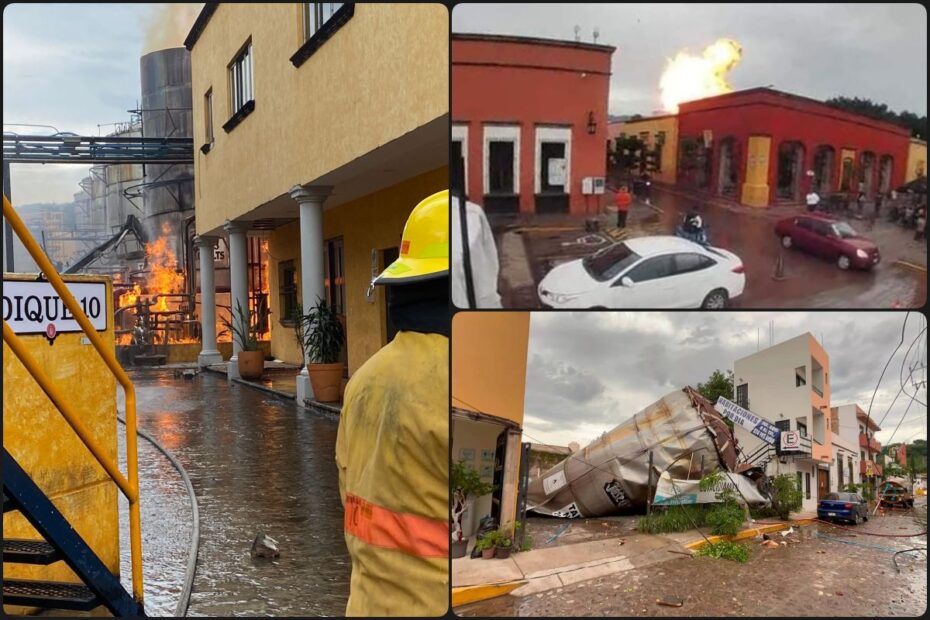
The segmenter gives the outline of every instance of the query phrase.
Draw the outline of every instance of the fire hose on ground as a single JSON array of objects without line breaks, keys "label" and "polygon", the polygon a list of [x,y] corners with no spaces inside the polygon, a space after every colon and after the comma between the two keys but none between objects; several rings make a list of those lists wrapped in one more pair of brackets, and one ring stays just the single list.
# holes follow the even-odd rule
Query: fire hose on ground
[{"label": "fire hose on ground", "polygon": [[[192,513],[192,532],[184,581],[179,600],[174,613],[174,617],[182,617],[186,616],[192,591],[193,581],[195,574],[200,538],[200,531],[199,508],[192,484],[186,471],[179,461],[153,437],[141,429],[136,429],[137,434],[150,443],[167,458],[172,465],[180,474],[189,497]],[[117,420],[125,426],[125,420],[117,415]]]}]

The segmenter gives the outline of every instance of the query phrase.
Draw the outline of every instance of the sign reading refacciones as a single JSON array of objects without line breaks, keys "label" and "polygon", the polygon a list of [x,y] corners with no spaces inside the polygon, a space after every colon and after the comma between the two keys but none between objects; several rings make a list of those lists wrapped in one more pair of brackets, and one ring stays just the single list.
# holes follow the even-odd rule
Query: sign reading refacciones
[{"label": "sign reading refacciones", "polygon": [[[2,317],[17,334],[43,334],[51,339],[56,334],[83,331],[50,283],[38,281],[3,280]],[[101,282],[71,282],[66,285],[96,330],[105,331],[107,327],[107,311],[106,284]]]},{"label": "sign reading refacciones", "polygon": [[721,396],[715,405],[716,410],[742,428],[761,440],[774,445],[779,433],[779,429],[768,421],[757,416],[748,410]]}]

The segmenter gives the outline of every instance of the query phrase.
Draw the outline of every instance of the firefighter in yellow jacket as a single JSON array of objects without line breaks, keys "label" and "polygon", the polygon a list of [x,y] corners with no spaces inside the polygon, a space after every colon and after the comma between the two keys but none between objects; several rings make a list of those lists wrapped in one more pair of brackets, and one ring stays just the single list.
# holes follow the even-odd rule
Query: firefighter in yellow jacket
[{"label": "firefighter in yellow jacket", "polygon": [[441,616],[447,612],[449,597],[448,553],[449,541],[448,510],[449,346],[449,248],[448,191],[443,191],[427,197],[414,208],[405,226],[398,259],[386,268],[371,284],[389,287],[389,314],[398,331],[394,339],[366,362],[351,378],[346,390],[337,439],[336,454],[343,503],[345,539],[353,563],[347,612],[348,616]]}]

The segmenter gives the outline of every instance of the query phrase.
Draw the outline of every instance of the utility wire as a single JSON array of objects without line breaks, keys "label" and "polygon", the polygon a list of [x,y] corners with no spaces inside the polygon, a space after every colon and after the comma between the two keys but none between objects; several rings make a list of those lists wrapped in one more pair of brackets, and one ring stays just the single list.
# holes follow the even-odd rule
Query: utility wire
[{"label": "utility wire", "polygon": [[870,415],[872,406],[879,386],[884,375],[894,356],[900,348],[904,341],[904,336],[907,323],[911,311],[907,311],[901,331],[901,339],[888,359],[883,369],[877,382],[870,401],[866,417],[866,429],[868,430],[869,423],[871,419]]}]

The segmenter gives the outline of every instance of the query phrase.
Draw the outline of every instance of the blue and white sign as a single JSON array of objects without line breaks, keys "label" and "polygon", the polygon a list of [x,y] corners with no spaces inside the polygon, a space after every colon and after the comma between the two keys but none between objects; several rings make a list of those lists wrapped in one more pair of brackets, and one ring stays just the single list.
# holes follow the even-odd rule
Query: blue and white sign
[{"label": "blue and white sign", "polygon": [[754,436],[770,444],[775,445],[780,431],[776,426],[746,409],[721,396],[715,405],[715,409],[724,416],[732,421],[736,425],[749,432]]}]

